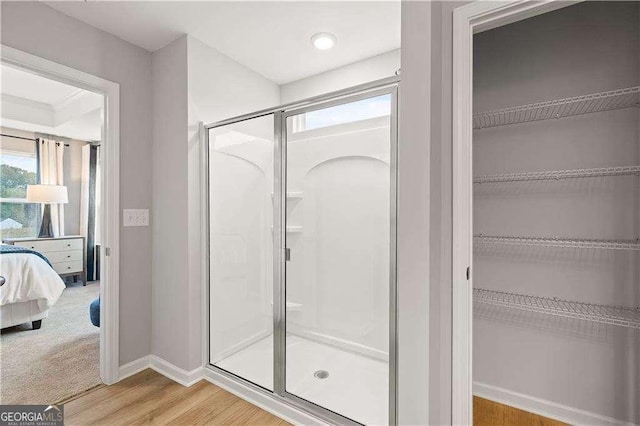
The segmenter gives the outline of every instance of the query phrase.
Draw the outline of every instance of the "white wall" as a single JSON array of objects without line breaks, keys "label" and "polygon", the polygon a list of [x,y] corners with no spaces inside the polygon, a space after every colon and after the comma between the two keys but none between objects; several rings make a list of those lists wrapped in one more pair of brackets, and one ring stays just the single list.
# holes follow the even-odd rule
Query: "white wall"
[{"label": "white wall", "polygon": [[[203,236],[200,225],[201,191],[200,161],[203,148],[195,133],[199,122],[209,123],[270,107],[280,103],[278,86],[254,71],[238,63],[194,38],[188,37],[189,117],[189,229],[190,240],[189,249],[189,256],[190,284],[193,295],[190,300],[192,313],[200,312],[201,302],[201,240]],[[194,353],[190,361],[191,365],[202,365],[201,352],[202,341],[200,316],[192,316],[191,320],[192,348],[198,347],[197,357]]]},{"label": "white wall", "polygon": [[389,52],[347,65],[316,75],[289,83],[280,86],[280,98],[282,104],[296,101],[380,79],[393,76],[400,67],[400,48]]},{"label": "white wall", "polygon": [[[640,10],[638,2],[585,2],[474,36],[474,108],[477,112],[640,85]],[[477,306],[474,321],[474,383],[498,387],[513,392],[632,423],[640,423],[640,369],[637,362],[640,351],[640,335],[633,330],[537,315],[529,315]],[[640,237],[640,179],[636,176],[567,180],[555,182],[488,184],[474,186],[474,234],[514,236],[539,236],[608,239],[635,239]],[[636,107],[564,119],[474,130],[474,176],[508,172],[556,170],[640,164],[640,117]],[[635,307],[640,305],[640,259],[637,253],[625,251],[554,249],[475,245],[474,250],[474,287],[609,305]]]},{"label": "white wall", "polygon": [[[210,133],[210,230],[211,252],[210,266],[211,280],[210,295],[211,323],[210,336],[211,362],[215,363],[272,333],[273,323],[273,195],[273,179],[274,143],[272,139],[256,137],[255,126],[261,124],[273,131],[273,117],[263,117],[257,119],[215,129]],[[266,371],[260,377],[268,377],[268,382],[258,384],[271,388],[272,378]],[[272,348],[268,348],[266,356],[272,356]],[[245,377],[256,381],[257,377]]]},{"label": "white wall", "polygon": [[287,262],[287,301],[302,304],[300,308],[289,312],[287,318],[287,332],[331,343],[384,360],[388,360],[389,302],[389,186],[389,116],[292,133],[289,131],[287,153],[287,192],[302,192],[301,198],[288,201],[287,226],[302,226],[301,232],[287,233],[287,245],[291,250],[291,261]]},{"label": "white wall", "polygon": [[201,176],[202,146],[198,136],[199,121],[207,123],[279,104],[278,86],[190,36],[185,36],[153,54],[154,108],[153,197],[155,214],[153,224],[153,354],[189,371],[202,366],[201,237]]},{"label": "white wall", "polygon": [[[15,48],[120,84],[120,183],[120,208],[151,208],[151,116],[152,112],[151,83],[151,53],[70,17],[39,2],[1,2],[1,41],[3,45]],[[147,228],[122,228],[120,235],[120,365],[124,364],[149,354],[151,345],[151,238],[151,230]]]}]

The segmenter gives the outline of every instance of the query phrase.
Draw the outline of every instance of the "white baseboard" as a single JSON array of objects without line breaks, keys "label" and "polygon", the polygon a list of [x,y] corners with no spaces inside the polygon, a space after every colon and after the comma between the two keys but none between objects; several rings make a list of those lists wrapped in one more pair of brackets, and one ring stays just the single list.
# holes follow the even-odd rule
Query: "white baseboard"
[{"label": "white baseboard", "polygon": [[119,380],[122,380],[133,375],[150,367],[150,361],[149,356],[145,356],[126,364],[119,367]]},{"label": "white baseboard", "polygon": [[473,382],[473,394],[477,396],[517,408],[546,417],[558,420],[575,425],[620,426],[632,426],[634,424],[586,411],[574,408],[553,402],[482,383]]},{"label": "white baseboard", "polygon": [[199,367],[193,370],[188,371],[176,366],[161,358],[154,355],[150,355],[150,368],[172,380],[185,386],[188,387],[198,382],[203,379],[203,367]]},{"label": "white baseboard", "polygon": [[187,371],[170,363],[163,359],[154,355],[149,355],[140,358],[134,361],[124,365],[119,368],[119,380],[122,380],[148,368],[149,368],[182,385],[188,387],[203,379],[203,368],[199,367],[191,371]]},{"label": "white baseboard", "polygon": [[216,385],[262,409],[269,412],[282,419],[292,424],[310,426],[326,426],[327,423],[290,405],[278,400],[276,396],[269,396],[252,388],[229,378],[224,375],[209,368],[203,368],[204,379]]}]

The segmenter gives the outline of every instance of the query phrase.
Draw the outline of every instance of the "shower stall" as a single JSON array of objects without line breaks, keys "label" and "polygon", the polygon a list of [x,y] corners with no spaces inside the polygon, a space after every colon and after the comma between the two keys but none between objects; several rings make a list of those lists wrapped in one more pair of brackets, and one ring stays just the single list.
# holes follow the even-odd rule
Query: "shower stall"
[{"label": "shower stall", "polygon": [[397,102],[399,78],[394,77],[299,102],[234,118],[206,126],[208,199],[209,319],[209,367],[283,402],[301,408],[322,418],[343,424],[395,424],[396,371],[396,260]]}]

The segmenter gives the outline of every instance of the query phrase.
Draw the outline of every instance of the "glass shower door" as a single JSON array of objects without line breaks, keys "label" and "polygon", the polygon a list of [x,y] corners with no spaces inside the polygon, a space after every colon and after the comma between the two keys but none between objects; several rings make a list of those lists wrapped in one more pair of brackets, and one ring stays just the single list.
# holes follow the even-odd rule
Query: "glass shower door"
[{"label": "glass shower door", "polygon": [[284,113],[285,166],[284,225],[282,231],[286,256],[284,264],[285,285],[283,351],[285,355],[285,393],[302,404],[312,404],[363,424],[389,424],[391,374],[396,353],[390,350],[390,323],[392,328],[391,337],[395,337],[395,160],[395,88],[388,88],[289,112]]},{"label": "glass shower door", "polygon": [[209,220],[209,329],[210,335],[209,360],[211,364],[269,390],[273,390],[273,241],[274,136],[274,115],[270,114],[209,129],[208,138]]}]

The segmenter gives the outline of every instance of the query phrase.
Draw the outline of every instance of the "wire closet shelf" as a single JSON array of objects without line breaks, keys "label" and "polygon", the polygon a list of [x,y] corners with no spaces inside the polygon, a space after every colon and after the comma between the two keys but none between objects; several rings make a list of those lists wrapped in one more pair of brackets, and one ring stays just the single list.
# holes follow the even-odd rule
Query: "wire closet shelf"
[{"label": "wire closet shelf", "polygon": [[567,248],[594,249],[627,250],[632,250],[636,251],[640,250],[640,240],[610,240],[588,239],[572,239],[555,237],[551,238],[545,237],[504,236],[487,236],[480,234],[473,237],[473,242],[480,244],[501,244],[506,245],[537,246]]},{"label": "wire closet shelf", "polygon": [[474,288],[473,293],[474,302],[515,309],[576,319],[640,329],[640,308],[629,308],[617,306],[602,305],[571,301],[554,298],[519,294],[478,288]]},{"label": "wire closet shelf", "polygon": [[473,114],[473,128],[478,129],[515,124],[573,116],[625,108],[640,106],[640,86],[633,87],[579,96],[524,105]]},{"label": "wire closet shelf", "polygon": [[479,176],[475,178],[473,182],[480,184],[484,183],[503,182],[530,181],[554,180],[578,178],[600,177],[607,176],[640,175],[640,166],[619,166],[617,167],[591,168],[585,169],[576,169],[549,171],[529,172],[521,172],[507,173]]}]

